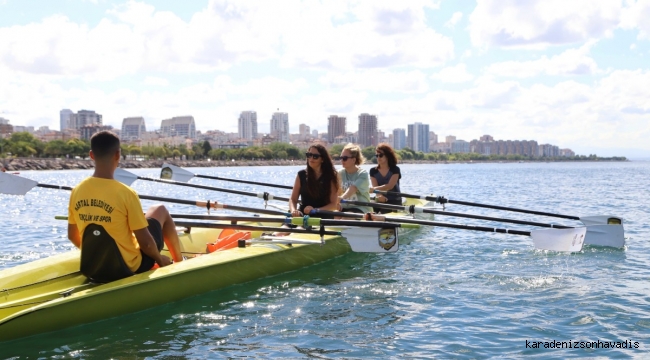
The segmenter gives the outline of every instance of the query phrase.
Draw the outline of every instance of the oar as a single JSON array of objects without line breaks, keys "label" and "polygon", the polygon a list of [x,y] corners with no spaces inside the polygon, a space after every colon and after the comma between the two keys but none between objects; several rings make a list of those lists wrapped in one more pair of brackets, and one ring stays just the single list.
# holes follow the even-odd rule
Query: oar
[{"label": "oar", "polygon": [[562,229],[565,228],[571,228],[574,226],[568,226],[553,224],[534,222],[514,219],[490,217],[486,216],[461,213],[450,212],[432,209],[432,208],[421,207],[412,205],[408,206],[397,205],[381,203],[371,203],[342,199],[340,203],[345,203],[354,205],[367,206],[397,211],[402,211],[413,214],[414,213],[427,213],[453,217],[458,217],[500,222],[511,223],[522,225],[528,225],[541,227],[558,228]]},{"label": "oar", "polygon": [[[378,227],[387,228],[419,228],[415,224],[401,223],[392,223],[388,224],[370,221],[343,220],[327,219],[323,219],[316,217],[305,216],[303,217],[287,217],[283,218],[275,217],[256,217],[221,215],[207,215],[185,214],[170,214],[174,219],[178,218],[198,220],[206,220],[227,221],[234,225],[240,222],[260,222],[279,223],[283,224],[307,227],[318,226],[343,226],[366,227],[376,228]],[[331,212],[331,214],[341,214],[337,212]]]},{"label": "oar", "polygon": [[161,170],[160,178],[163,179],[185,182],[189,181],[194,177],[241,183],[271,187],[291,190],[294,187],[285,185],[280,185],[267,183],[244,180],[197,174],[192,173],[180,167],[168,163],[164,163]]},{"label": "oar", "polygon": [[[614,224],[621,224],[622,219],[612,216],[594,216],[582,217],[570,215],[559,214],[523,209],[502,206],[485,204],[448,199],[443,196],[434,196],[418,195],[405,193],[374,190],[373,192],[377,194],[398,196],[402,197],[418,199],[422,199],[442,204],[446,203],[477,207],[516,212],[553,217],[580,221],[584,219],[590,219],[588,222],[597,222],[603,224],[612,224],[605,219],[607,218],[614,218],[618,221]],[[591,219],[592,218],[600,218],[598,219]]]},{"label": "oar", "polygon": [[[375,190],[375,193],[387,195],[395,195],[403,197],[422,199],[435,202],[442,204],[446,203],[508,211],[553,217],[581,221],[587,228],[587,233],[584,244],[591,245],[621,248],[625,246],[624,229],[621,217],[600,215],[592,216],[585,216],[581,217],[568,215],[558,214],[522,209],[493,205],[474,203],[447,199],[441,196],[425,196],[403,193],[391,192]],[[378,207],[378,203],[371,206]]]},{"label": "oar", "polygon": [[[18,176],[0,172],[0,192],[12,195],[24,195],[29,191],[35,187],[65,190],[71,191],[73,187],[59,185],[45,184],[39,183],[33,180]],[[140,199],[190,205],[211,209],[226,209],[236,211],[242,211],[272,215],[281,215],[286,216],[287,212],[267,209],[260,209],[222,204],[215,201],[213,202],[209,200],[205,201],[196,201],[145,195],[138,195]]]},{"label": "oar", "polygon": [[213,187],[202,185],[186,183],[172,180],[160,179],[139,176],[121,168],[117,168],[114,173],[114,178],[119,181],[128,185],[130,185],[136,180],[142,180],[163,183],[174,185],[183,186],[202,189],[229,193],[241,195],[261,198],[266,201],[271,200],[289,201],[289,198],[275,196],[266,192],[262,193],[256,193],[237,190]]},{"label": "oar", "polygon": [[[429,226],[488,232],[528,236],[532,238],[534,247],[537,249],[564,252],[578,252],[582,250],[584,239],[586,232],[586,227],[542,229],[540,230],[526,231],[511,229],[464,225],[399,217],[388,217],[383,215],[371,214],[373,220],[381,221],[405,223]],[[363,214],[343,213],[320,210],[312,211],[311,215],[330,215],[342,217],[348,217],[361,218],[367,216]]]}]

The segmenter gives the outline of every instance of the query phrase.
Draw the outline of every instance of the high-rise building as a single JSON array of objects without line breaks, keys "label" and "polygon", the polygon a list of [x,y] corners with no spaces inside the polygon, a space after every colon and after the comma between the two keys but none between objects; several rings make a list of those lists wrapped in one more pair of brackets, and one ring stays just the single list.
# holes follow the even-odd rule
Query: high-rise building
[{"label": "high-rise building", "polygon": [[270,135],[276,138],[278,142],[289,143],[289,126],[288,113],[280,112],[274,112],[271,119],[270,130]]},{"label": "high-rise building", "polygon": [[299,131],[300,139],[303,140],[304,140],[310,137],[311,136],[310,131],[310,126],[309,126],[305,124],[300,124],[299,127]]},{"label": "high-rise building", "polygon": [[416,123],[408,125],[408,130],[407,145],[413,150],[417,152],[421,151],[425,153],[429,152],[429,125],[416,122]]},{"label": "high-rise building", "polygon": [[334,139],[338,136],[345,135],[346,131],[346,117],[343,117],[335,115],[328,116],[328,139],[329,143],[334,143]]},{"label": "high-rise building", "polygon": [[123,119],[121,130],[121,139],[126,141],[131,140],[136,140],[141,138],[142,134],[146,132],[145,122],[143,117],[131,117]]},{"label": "high-rise building", "polygon": [[75,113],[69,109],[64,109],[60,111],[60,131],[63,131],[69,128],[70,128],[70,120],[71,116]]},{"label": "high-rise building", "polygon": [[372,115],[365,113],[359,114],[358,139],[359,144],[361,147],[376,146],[378,142],[377,135],[378,131],[377,126],[377,115]]},{"label": "high-rise building", "polygon": [[430,144],[434,145],[438,143],[438,136],[435,132],[431,131],[429,133],[429,139]]},{"label": "high-rise building", "polygon": [[161,121],[161,135],[168,137],[183,137],[192,139],[196,139],[196,133],[195,122],[193,116],[178,116],[170,119],[166,119]]},{"label": "high-rise building", "polygon": [[258,138],[257,115],[255,111],[242,111],[239,117],[238,122],[238,126],[239,136],[241,139],[252,140]]},{"label": "high-rise building", "polygon": [[69,118],[68,127],[66,128],[72,128],[78,130],[85,126],[92,125],[103,125],[102,115],[98,114],[94,111],[90,110],[81,110],[76,113],[72,113]]},{"label": "high-rise building", "polygon": [[396,151],[402,149],[407,146],[406,145],[406,130],[402,128],[398,128],[393,130],[393,147]]}]

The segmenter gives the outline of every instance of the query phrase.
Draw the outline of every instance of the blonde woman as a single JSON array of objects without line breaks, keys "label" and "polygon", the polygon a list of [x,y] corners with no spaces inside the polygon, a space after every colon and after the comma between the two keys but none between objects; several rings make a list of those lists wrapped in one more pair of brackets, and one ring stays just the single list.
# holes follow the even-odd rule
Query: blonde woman
[{"label": "blonde woman", "polygon": [[[341,153],[340,160],[343,168],[337,171],[343,192],[340,197],[343,200],[348,200],[364,202],[370,202],[369,192],[370,182],[368,172],[360,167],[365,161],[364,157],[359,146],[354,144],[347,144],[343,149]],[[347,212],[368,213],[372,212],[372,207],[347,204],[341,203],[341,211]]]}]

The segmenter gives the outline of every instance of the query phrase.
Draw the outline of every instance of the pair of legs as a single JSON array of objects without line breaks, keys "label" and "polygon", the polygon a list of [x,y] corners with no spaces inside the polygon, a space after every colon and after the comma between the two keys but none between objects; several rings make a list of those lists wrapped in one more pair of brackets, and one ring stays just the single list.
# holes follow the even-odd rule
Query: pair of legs
[{"label": "pair of legs", "polygon": [[162,229],[162,233],[163,239],[169,250],[172,258],[175,262],[179,262],[183,260],[180,243],[175,224],[170,214],[164,205],[154,205],[148,209],[145,215],[146,219],[154,219],[158,221]]}]

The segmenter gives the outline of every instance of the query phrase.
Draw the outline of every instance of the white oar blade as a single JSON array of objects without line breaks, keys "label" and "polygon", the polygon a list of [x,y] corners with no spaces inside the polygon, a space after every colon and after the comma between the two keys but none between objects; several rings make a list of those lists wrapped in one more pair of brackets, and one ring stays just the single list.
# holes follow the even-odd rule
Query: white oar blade
[{"label": "white oar blade", "polygon": [[383,229],[379,228],[349,228],[342,231],[342,235],[346,238],[351,247],[353,252],[364,252],[381,253],[394,252],[398,251],[399,243],[396,228],[387,228]]},{"label": "white oar blade", "polygon": [[39,184],[35,181],[22,177],[10,174],[4,172],[0,172],[0,193],[8,194],[13,195],[24,195],[30,190]]},{"label": "white oar blade", "polygon": [[161,170],[160,178],[162,179],[180,181],[184,182],[188,182],[196,175],[180,167],[165,163],[164,163]]},{"label": "white oar blade", "polygon": [[584,227],[575,227],[577,228],[557,229],[544,229],[531,231],[531,235],[535,248],[545,250],[564,252],[578,252],[582,250],[587,229]]},{"label": "white oar blade", "polygon": [[138,179],[138,176],[128,171],[121,168],[117,168],[114,173],[114,178],[119,181],[129,186],[135,181]]},{"label": "white oar blade", "polygon": [[623,225],[605,225],[602,224],[598,225],[588,225],[585,240],[585,245],[599,246],[621,248],[625,246],[624,230]]}]

